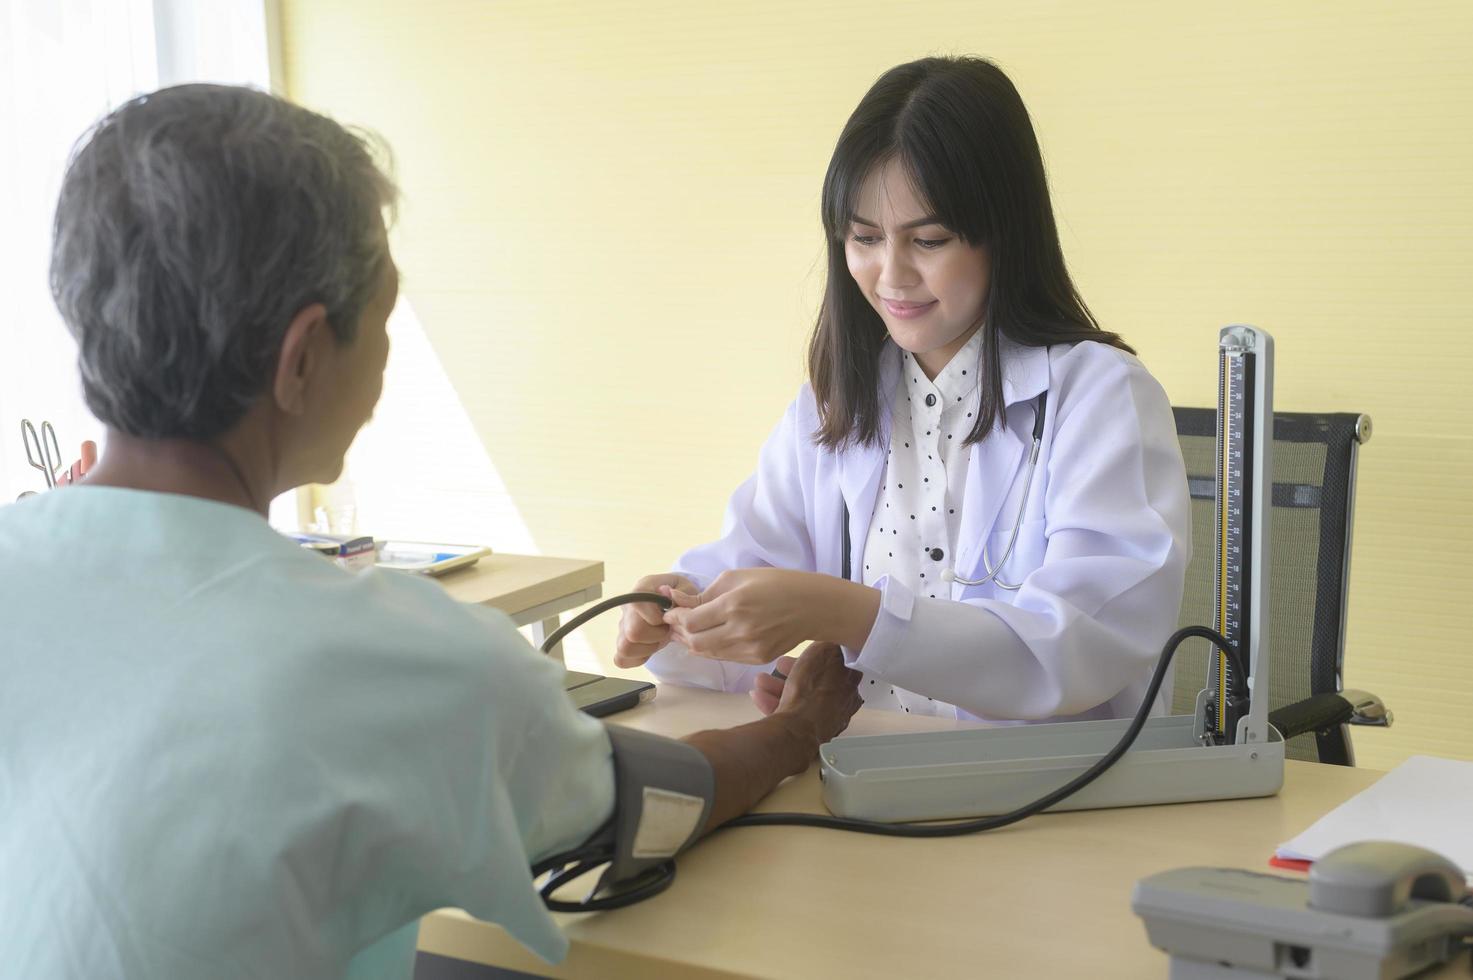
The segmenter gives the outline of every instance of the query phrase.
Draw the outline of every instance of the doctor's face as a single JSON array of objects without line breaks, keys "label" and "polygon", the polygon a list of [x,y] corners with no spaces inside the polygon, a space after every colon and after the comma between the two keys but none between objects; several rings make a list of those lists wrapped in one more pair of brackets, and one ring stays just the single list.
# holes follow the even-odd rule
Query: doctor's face
[{"label": "doctor's face", "polygon": [[912,353],[928,377],[934,377],[982,324],[990,275],[990,257],[984,247],[965,243],[953,231],[940,224],[918,198],[902,166],[892,159],[870,173],[859,194],[845,241],[848,271],[884,322],[892,339],[903,349]]}]

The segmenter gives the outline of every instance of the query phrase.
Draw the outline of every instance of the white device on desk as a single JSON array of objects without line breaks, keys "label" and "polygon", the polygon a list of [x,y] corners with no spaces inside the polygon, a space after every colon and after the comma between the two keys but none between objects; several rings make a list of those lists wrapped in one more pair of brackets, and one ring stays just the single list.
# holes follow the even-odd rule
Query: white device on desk
[{"label": "white device on desk", "polygon": [[[1132,747],[1099,777],[1051,806],[1055,809],[1076,809],[1262,796],[1276,794],[1283,781],[1284,742],[1268,722],[1269,523],[1271,500],[1273,342],[1268,333],[1250,326],[1229,326],[1220,330],[1216,557],[1217,631],[1241,654],[1246,674],[1219,650],[1214,650],[1194,714],[1145,720]],[[928,820],[1013,813],[1090,770],[1121,741],[1135,720],[1121,719],[931,733],[838,737],[820,749],[824,803],[842,818],[891,822]]]},{"label": "white device on desk", "polygon": [[470,566],[492,553],[488,546],[444,544],[421,542],[386,541],[377,543],[376,567],[416,573],[435,577],[456,569]]},{"label": "white device on desk", "polygon": [[1333,978],[1337,980],[1395,980],[1447,962],[1473,946],[1473,916],[1462,870],[1435,852],[1402,843],[1366,842],[1343,846],[1312,864],[1308,880],[1231,869],[1195,867],[1172,869],[1138,881],[1132,897],[1132,909],[1144,920],[1150,942],[1170,955],[1170,980],[1275,980],[1279,978]]}]

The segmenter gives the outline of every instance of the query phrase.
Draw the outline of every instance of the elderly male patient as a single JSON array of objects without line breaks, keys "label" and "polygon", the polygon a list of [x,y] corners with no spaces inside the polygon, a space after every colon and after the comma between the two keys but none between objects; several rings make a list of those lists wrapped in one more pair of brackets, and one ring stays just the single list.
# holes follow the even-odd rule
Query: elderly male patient
[{"label": "elderly male patient", "polygon": [[399,279],[386,242],[384,214],[395,193],[364,140],[324,117],[264,93],[231,87],[183,86],[136,98],[101,121],[72,158],[57,206],[51,276],[56,303],[77,344],[85,400],[108,430],[104,456],[83,482],[0,509],[0,975],[32,978],[409,977],[418,917],[447,904],[499,923],[544,958],[561,958],[567,943],[538,900],[528,863],[594,839],[617,841],[641,816],[628,797],[659,783],[691,823],[683,844],[746,809],[785,777],[800,771],[858,707],[857,681],[834,648],[809,648],[787,684],[781,709],[766,720],[673,742],[605,726],[574,711],[561,686],[562,667],[532,650],[502,613],[452,602],[434,583],[386,572],[346,573],[275,534],[263,518],[270,499],[300,483],[331,481],[380,394]]}]

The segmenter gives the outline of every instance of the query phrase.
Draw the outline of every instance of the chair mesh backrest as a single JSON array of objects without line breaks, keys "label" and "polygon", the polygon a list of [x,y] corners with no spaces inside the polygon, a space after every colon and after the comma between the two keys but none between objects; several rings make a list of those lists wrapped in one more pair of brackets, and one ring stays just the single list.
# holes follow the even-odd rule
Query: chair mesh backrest
[{"label": "chair mesh backrest", "polygon": [[[1350,515],[1356,414],[1275,413],[1274,426],[1270,572],[1270,711],[1317,693],[1340,690],[1345,570],[1348,566],[1347,525]],[[1214,626],[1216,409],[1174,408],[1191,493],[1193,547],[1179,624]],[[1210,645],[1194,639],[1177,652],[1172,713],[1192,714],[1198,692],[1204,687]],[[1303,760],[1348,763],[1348,750],[1338,730],[1322,737],[1308,734],[1291,739],[1286,746],[1286,757]]]}]

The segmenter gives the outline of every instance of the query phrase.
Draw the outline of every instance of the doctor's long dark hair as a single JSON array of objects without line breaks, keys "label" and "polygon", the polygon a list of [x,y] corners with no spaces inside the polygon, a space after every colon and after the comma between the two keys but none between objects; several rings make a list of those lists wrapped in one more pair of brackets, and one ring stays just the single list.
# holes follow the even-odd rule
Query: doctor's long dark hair
[{"label": "doctor's long dark hair", "polygon": [[831,449],[880,441],[879,360],[889,332],[848,271],[845,250],[855,199],[869,174],[893,158],[903,166],[930,212],[966,243],[985,245],[990,253],[991,279],[985,302],[979,412],[966,442],[981,441],[1004,416],[999,340],[1002,336],[1027,347],[1093,340],[1131,351],[1119,336],[1101,329],[1069,277],[1060,247],[1039,146],[1024,104],[1008,77],[992,63],[978,58],[927,58],[890,69],[869,90],[844,127],[831,160],[822,190],[822,218],[827,238],[827,286],[808,354],[809,373],[821,417],[817,443]]}]

